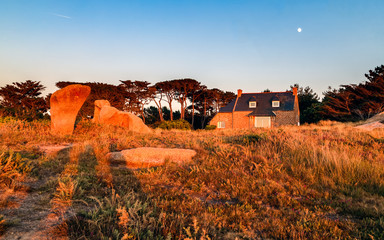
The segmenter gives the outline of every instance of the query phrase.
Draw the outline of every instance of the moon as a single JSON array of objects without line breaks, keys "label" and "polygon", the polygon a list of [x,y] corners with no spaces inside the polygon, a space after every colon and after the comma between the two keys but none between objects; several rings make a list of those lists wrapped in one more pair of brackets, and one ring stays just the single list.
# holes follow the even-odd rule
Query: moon
[{"label": "moon", "polygon": [[297,30],[298,33],[299,31],[299,34],[302,30],[303,29],[299,27]]}]

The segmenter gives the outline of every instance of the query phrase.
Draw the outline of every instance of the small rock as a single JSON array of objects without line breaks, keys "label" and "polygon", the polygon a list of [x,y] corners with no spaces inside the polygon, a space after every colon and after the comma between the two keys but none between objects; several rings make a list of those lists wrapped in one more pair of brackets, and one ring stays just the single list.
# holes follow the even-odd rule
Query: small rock
[{"label": "small rock", "polygon": [[140,168],[146,168],[164,165],[166,161],[178,163],[179,164],[191,161],[196,154],[195,150],[188,149],[168,148],[159,148],[147,147],[138,148],[125,150],[119,152],[112,152],[107,154],[107,158],[108,158],[111,164],[125,164],[127,168],[135,169]]},{"label": "small rock", "polygon": [[43,152],[48,156],[56,156],[58,152],[72,148],[73,145],[71,144],[66,144],[64,145],[53,145],[39,146],[39,149]]}]

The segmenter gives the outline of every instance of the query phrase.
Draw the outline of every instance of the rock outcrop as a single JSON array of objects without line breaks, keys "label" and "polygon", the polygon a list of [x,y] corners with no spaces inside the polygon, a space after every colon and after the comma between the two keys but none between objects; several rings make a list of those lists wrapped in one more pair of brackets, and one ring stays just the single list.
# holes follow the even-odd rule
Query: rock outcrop
[{"label": "rock outcrop", "polygon": [[111,106],[109,101],[107,100],[96,100],[94,103],[95,107],[94,111],[94,115],[92,121],[96,123],[100,122],[99,121],[100,112],[102,108],[102,107],[107,106]]},{"label": "rock outcrop", "polygon": [[381,112],[370,118],[365,121],[358,126],[355,127],[355,128],[363,130],[370,131],[374,129],[380,128],[384,128],[384,112]]},{"label": "rock outcrop", "polygon": [[73,84],[75,85],[70,85],[53,93],[50,99],[51,128],[51,132],[54,134],[63,134],[67,135],[73,133],[76,117],[80,109],[89,95],[91,91],[90,87],[78,84]]},{"label": "rock outcrop", "polygon": [[107,154],[107,157],[112,165],[124,164],[128,168],[134,169],[141,168],[146,168],[164,165],[167,161],[176,163],[180,164],[183,163],[190,162],[195,155],[196,155],[196,151],[189,149],[166,148],[141,147],[143,148],[139,148],[124,150],[120,152],[112,152]]},{"label": "rock outcrop", "polygon": [[118,126],[124,127],[131,131],[143,133],[150,133],[151,131],[149,127],[145,125],[143,121],[138,117],[135,115],[131,113],[119,111],[119,110],[113,107],[109,106],[103,106],[100,111],[99,114],[98,122],[101,124],[113,125]]},{"label": "rock outcrop", "polygon": [[376,121],[378,122],[365,123],[367,124],[360,125],[355,127],[355,128],[367,131],[370,131],[374,129],[380,128],[384,128],[384,124],[380,122]]}]

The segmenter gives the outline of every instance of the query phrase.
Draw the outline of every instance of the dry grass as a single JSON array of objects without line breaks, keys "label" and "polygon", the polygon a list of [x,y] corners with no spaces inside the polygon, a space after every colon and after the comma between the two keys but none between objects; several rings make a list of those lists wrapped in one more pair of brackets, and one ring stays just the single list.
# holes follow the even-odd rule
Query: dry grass
[{"label": "dry grass", "polygon": [[[384,130],[375,130],[371,132],[360,132],[349,125],[332,122],[323,122],[317,125],[271,129],[213,131],[156,131],[152,134],[134,134],[117,127],[103,127],[86,122],[79,122],[73,136],[65,137],[50,136],[48,123],[7,122],[0,124],[1,148],[4,152],[10,150],[31,153],[36,152],[36,145],[70,143],[78,147],[72,150],[57,183],[53,200],[72,205],[78,216],[67,221],[69,238],[100,239],[110,237],[114,239],[164,239],[168,238],[185,239],[254,239],[261,238],[284,239],[384,239]],[[132,171],[128,169],[112,168],[105,157],[107,153],[137,147],[193,148],[198,153],[191,163],[180,165],[171,162],[161,167]],[[36,168],[43,168],[47,166],[36,161]]]}]

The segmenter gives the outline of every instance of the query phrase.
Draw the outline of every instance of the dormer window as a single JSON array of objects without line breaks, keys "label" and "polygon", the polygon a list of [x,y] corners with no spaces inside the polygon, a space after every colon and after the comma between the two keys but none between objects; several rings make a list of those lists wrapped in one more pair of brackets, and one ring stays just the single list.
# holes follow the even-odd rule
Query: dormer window
[{"label": "dormer window", "polygon": [[272,101],[272,107],[279,107],[280,105],[280,101]]},{"label": "dormer window", "polygon": [[256,108],[256,101],[250,101],[249,104],[249,108]]}]

